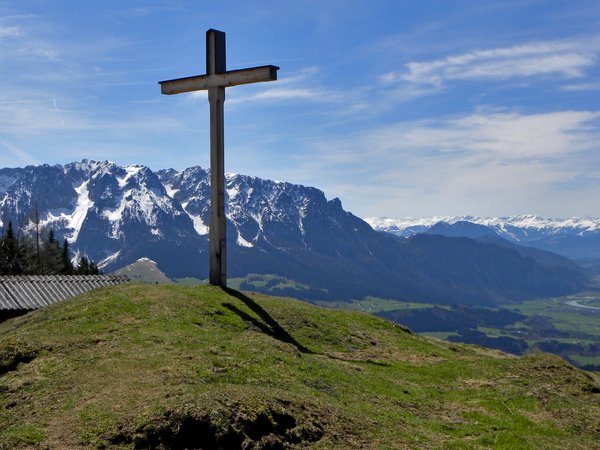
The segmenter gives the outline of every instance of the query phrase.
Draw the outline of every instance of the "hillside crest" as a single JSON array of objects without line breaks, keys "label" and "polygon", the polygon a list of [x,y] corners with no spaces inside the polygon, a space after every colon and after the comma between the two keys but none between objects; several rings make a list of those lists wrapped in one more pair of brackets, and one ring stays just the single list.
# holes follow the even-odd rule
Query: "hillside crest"
[{"label": "hillside crest", "polygon": [[30,446],[71,448],[88,447],[129,448],[165,447],[244,448],[345,448],[383,447],[400,448],[460,446],[527,448],[593,447],[597,442],[600,415],[598,378],[549,355],[535,355],[519,358],[475,347],[421,338],[401,327],[366,314],[321,309],[301,302],[210,287],[193,288],[128,284],[99,290],[0,324],[0,449]]}]

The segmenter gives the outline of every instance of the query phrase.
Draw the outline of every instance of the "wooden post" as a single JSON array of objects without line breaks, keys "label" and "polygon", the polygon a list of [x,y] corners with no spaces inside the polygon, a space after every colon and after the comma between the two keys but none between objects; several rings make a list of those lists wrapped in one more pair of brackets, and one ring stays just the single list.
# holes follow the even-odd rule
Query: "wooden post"
[{"label": "wooden post", "polygon": [[[226,266],[226,227],[225,204],[224,137],[224,112],[225,88],[221,86],[208,88],[210,111],[210,154],[211,176],[211,202],[209,236],[209,284],[225,287],[227,283]],[[207,57],[206,70],[208,75],[226,72],[225,33],[211,29],[206,32]]]}]

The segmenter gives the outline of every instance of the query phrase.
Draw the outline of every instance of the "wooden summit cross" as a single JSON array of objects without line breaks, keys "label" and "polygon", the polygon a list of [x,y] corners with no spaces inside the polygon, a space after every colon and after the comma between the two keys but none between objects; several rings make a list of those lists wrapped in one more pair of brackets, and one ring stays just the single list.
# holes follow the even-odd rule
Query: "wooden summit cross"
[{"label": "wooden summit cross", "polygon": [[159,82],[162,94],[170,95],[200,90],[208,90],[210,109],[211,211],[209,228],[210,254],[210,271],[209,280],[210,284],[226,287],[226,223],[224,197],[225,186],[224,163],[224,115],[225,87],[251,83],[271,81],[276,80],[278,67],[270,65],[231,71],[226,71],[226,56],[225,33],[211,29],[206,32],[206,75],[201,75]]}]

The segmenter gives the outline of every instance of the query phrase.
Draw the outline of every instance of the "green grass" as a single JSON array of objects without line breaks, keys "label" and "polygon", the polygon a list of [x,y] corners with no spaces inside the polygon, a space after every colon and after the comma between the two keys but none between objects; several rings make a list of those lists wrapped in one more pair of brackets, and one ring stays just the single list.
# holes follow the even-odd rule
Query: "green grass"
[{"label": "green grass", "polygon": [[200,279],[192,277],[186,277],[182,278],[178,278],[174,280],[175,282],[176,283],[182,286],[197,286],[204,285],[208,284],[208,279]]},{"label": "green grass", "polygon": [[[269,274],[249,274],[244,277],[227,278],[227,284],[230,288],[239,290],[243,287],[247,290],[255,290],[260,292],[273,291],[284,289],[290,289],[296,291],[300,291],[311,290],[308,285],[302,284],[281,276]],[[177,284],[188,286],[196,286],[209,283],[207,279],[188,278],[175,279]]]},{"label": "green grass", "polygon": [[430,308],[434,306],[433,304],[411,302],[407,302],[399,300],[392,300],[374,297],[368,297],[362,300],[344,301],[329,301],[315,302],[320,306],[337,309],[361,311],[366,312],[373,313],[403,309],[413,309]]},{"label": "green grass", "polygon": [[186,287],[174,285],[143,286],[134,284],[102,289],[0,324],[0,448],[103,448],[193,447],[204,441],[227,448],[429,448],[597,448],[600,425],[599,378],[576,369],[557,357],[541,354],[518,358],[480,348],[420,337],[399,326],[362,312],[328,310],[293,300],[223,290],[213,287]]},{"label": "green grass", "polygon": [[228,285],[238,289],[243,283],[249,288],[256,289],[262,291],[267,290],[286,289],[290,289],[298,291],[310,290],[310,286],[297,282],[281,276],[269,274],[249,274],[242,278],[234,279],[234,283],[236,280],[239,284],[235,287],[233,283]]},{"label": "green grass", "polygon": [[578,300],[589,297],[588,292],[577,296],[562,297],[549,299],[541,299],[526,301],[520,304],[508,305],[505,307],[529,316],[536,316],[536,315],[548,317],[554,326],[559,330],[574,333],[583,333],[600,338],[600,313],[594,311],[573,307],[565,303],[570,300]]}]

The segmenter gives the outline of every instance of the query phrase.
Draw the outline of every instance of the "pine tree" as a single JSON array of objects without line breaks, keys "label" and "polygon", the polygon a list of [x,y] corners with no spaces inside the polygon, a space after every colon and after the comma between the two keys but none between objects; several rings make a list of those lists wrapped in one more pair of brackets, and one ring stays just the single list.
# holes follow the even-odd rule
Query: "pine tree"
[{"label": "pine tree", "polygon": [[78,267],[76,268],[74,273],[78,275],[97,275],[102,273],[98,268],[96,262],[90,261],[87,257],[83,256],[80,261]]},{"label": "pine tree", "polygon": [[3,230],[3,235],[0,241],[0,275],[8,275],[9,273],[10,262],[9,249],[10,242],[9,235],[13,234],[12,228],[12,224],[13,223],[9,222],[8,227],[8,231]]},{"label": "pine tree", "polygon": [[102,273],[99,269],[97,265],[94,261],[90,261],[90,265],[89,274],[92,275],[98,275]]},{"label": "pine tree", "polygon": [[70,258],[70,254],[68,240],[65,238],[63,242],[62,251],[62,261],[63,267],[61,273],[69,275],[74,273],[74,267],[72,263]]},{"label": "pine tree", "polygon": [[0,267],[3,275],[18,275],[22,273],[22,267],[19,260],[19,244],[14,232],[12,222],[9,221],[6,232],[2,239],[1,243],[0,258],[1,258]]},{"label": "pine tree", "polygon": [[41,261],[40,238],[40,229],[39,210],[36,203],[34,213],[35,221],[35,238],[36,260],[36,271],[39,271],[41,266]]},{"label": "pine tree", "polygon": [[51,275],[61,273],[64,267],[63,258],[63,254],[55,237],[53,229],[49,230],[47,239],[43,244],[41,252],[41,266],[39,272],[40,274]]},{"label": "pine tree", "polygon": [[103,273],[98,269],[97,264],[84,256],[76,268],[71,261],[69,243],[65,237],[61,246],[57,240],[54,230],[49,230],[45,242],[39,243],[39,234],[32,237],[24,236],[20,238],[15,232],[11,221],[9,221],[0,238],[0,275],[52,275],[61,274],[94,275]]},{"label": "pine tree", "polygon": [[81,258],[75,273],[79,275],[87,275],[89,270],[89,262],[86,256],[81,257]]}]

